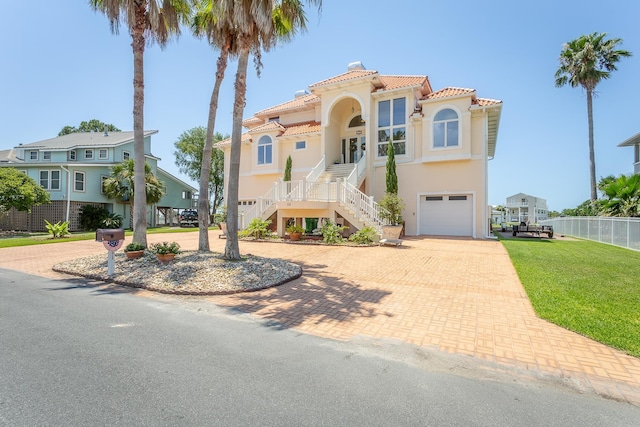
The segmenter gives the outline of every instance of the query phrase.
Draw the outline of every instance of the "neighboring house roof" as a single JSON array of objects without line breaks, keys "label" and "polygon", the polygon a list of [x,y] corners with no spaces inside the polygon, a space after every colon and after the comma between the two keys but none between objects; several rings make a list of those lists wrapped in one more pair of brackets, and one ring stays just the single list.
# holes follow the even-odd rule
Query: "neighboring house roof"
[{"label": "neighboring house roof", "polygon": [[618,147],[631,146],[640,145],[640,133],[637,134],[618,144]]},{"label": "neighboring house roof", "polygon": [[14,149],[10,149],[8,150],[0,150],[0,163],[23,163],[23,160],[18,158]]},{"label": "neighboring house roof", "polygon": [[163,174],[161,175],[165,175],[168,178],[173,180],[186,187],[190,188],[193,192],[197,192],[199,190],[198,189],[187,183],[183,181],[175,176],[164,170],[159,167],[157,167],[158,175]]},{"label": "neighboring house roof", "polygon": [[[124,132],[110,132],[106,134],[98,132],[91,132],[73,133],[62,136],[31,143],[21,145],[14,148],[27,149],[39,149],[62,150],[67,150],[82,147],[93,147],[116,146],[133,141],[134,139],[134,131],[126,131]],[[144,137],[157,133],[157,130],[144,131]]]}]

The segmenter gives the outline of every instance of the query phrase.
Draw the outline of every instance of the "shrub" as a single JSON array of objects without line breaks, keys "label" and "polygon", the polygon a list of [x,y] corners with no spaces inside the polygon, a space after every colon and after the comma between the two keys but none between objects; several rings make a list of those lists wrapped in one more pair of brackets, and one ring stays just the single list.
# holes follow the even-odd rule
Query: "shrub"
[{"label": "shrub", "polygon": [[391,193],[386,193],[384,197],[378,202],[379,206],[382,208],[379,213],[380,218],[388,221],[392,225],[398,225],[402,223],[402,212],[405,206],[403,201],[397,194]]},{"label": "shrub", "polygon": [[376,230],[372,227],[363,227],[363,228],[350,236],[349,237],[349,241],[359,244],[363,245],[367,245],[373,243],[374,239],[377,234]]},{"label": "shrub", "polygon": [[79,218],[80,226],[83,230],[90,231],[94,231],[99,228],[103,227],[103,222],[110,214],[108,210],[101,206],[91,205],[85,205],[80,208],[79,214]]},{"label": "shrub", "polygon": [[132,252],[139,251],[147,249],[146,248],[143,244],[135,242],[132,242],[125,247],[124,251],[127,252]]},{"label": "shrub", "polygon": [[69,222],[60,222],[60,221],[55,224],[51,224],[50,222],[45,219],[46,226],[47,230],[52,237],[52,238],[56,238],[63,237],[69,233],[68,229],[69,225]]},{"label": "shrub", "polygon": [[240,232],[240,237],[247,237],[251,236],[257,239],[261,239],[266,237],[270,234],[270,230],[268,228],[271,223],[271,220],[263,220],[259,218],[254,218],[245,229]]},{"label": "shrub", "polygon": [[157,243],[151,245],[150,249],[151,253],[163,255],[168,254],[178,254],[180,251],[180,245],[176,242],[163,242]]},{"label": "shrub", "polygon": [[123,220],[122,216],[119,215],[114,213],[108,213],[107,217],[102,220],[102,225],[106,228],[121,228],[122,226]]},{"label": "shrub", "polygon": [[293,224],[295,225],[288,226],[286,229],[287,232],[291,234],[292,233],[297,233],[301,234],[305,232],[305,230],[303,227]]},{"label": "shrub", "polygon": [[348,227],[344,226],[340,226],[330,221],[328,221],[323,224],[321,231],[323,236],[323,242],[331,244],[340,243],[344,241],[342,233]]}]

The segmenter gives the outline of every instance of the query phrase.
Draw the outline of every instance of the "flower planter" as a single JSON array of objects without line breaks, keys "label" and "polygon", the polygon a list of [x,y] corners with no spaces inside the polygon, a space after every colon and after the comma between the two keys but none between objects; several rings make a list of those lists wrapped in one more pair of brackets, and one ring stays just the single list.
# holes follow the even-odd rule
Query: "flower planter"
[{"label": "flower planter", "polygon": [[156,254],[157,259],[163,263],[167,263],[174,260],[176,254],[170,253],[166,254]]},{"label": "flower planter", "polygon": [[402,232],[403,226],[401,225],[384,225],[386,226],[382,226],[383,236],[382,234],[382,239],[391,240],[398,240],[400,237]]},{"label": "flower planter", "polygon": [[145,251],[144,250],[141,250],[137,251],[129,251],[125,252],[125,254],[128,259],[135,259],[139,258],[143,256]]},{"label": "flower planter", "polygon": [[293,241],[298,241],[301,239],[302,235],[302,233],[297,233],[293,232],[295,233],[289,233],[290,240]]}]

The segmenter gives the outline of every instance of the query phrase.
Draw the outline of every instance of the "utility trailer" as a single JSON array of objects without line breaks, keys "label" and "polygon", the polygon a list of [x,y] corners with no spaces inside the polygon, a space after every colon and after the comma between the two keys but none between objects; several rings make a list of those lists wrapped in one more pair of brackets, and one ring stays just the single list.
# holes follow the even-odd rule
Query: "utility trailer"
[{"label": "utility trailer", "polygon": [[546,234],[549,238],[553,238],[553,226],[549,225],[529,225],[525,222],[521,222],[520,225],[512,225],[512,234],[514,237],[521,233],[528,233],[541,238],[541,235]]}]

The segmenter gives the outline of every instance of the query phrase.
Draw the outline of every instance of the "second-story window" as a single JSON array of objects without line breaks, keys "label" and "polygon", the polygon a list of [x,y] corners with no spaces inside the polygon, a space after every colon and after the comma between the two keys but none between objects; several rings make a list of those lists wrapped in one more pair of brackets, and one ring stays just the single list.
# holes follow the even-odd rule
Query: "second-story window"
[{"label": "second-story window", "polygon": [[306,141],[297,141],[295,144],[295,149],[297,150],[301,150],[306,149]]},{"label": "second-story window", "polygon": [[265,135],[259,139],[258,144],[258,164],[272,164],[272,141],[270,137]]},{"label": "second-story window", "polygon": [[44,151],[43,154],[43,160],[50,161],[51,159],[51,151]]},{"label": "second-story window", "polygon": [[88,149],[84,151],[84,159],[88,160],[92,160],[94,158],[94,154],[93,150],[90,150]]},{"label": "second-story window", "polygon": [[434,118],[433,131],[433,145],[435,148],[454,147],[459,146],[459,122],[458,115],[453,109],[443,109],[436,114]]},{"label": "second-story window", "polygon": [[127,160],[130,159],[130,152],[126,151],[123,151],[123,160]]},{"label": "second-story window", "polygon": [[38,151],[30,151],[29,154],[29,159],[32,160],[38,160]]},{"label": "second-story window", "polygon": [[99,149],[99,159],[107,159],[108,155],[108,153],[107,149]]},{"label": "second-story window", "polygon": [[76,159],[76,151],[74,150],[70,150],[68,154],[68,159],[71,160],[75,161]]},{"label": "second-story window", "polygon": [[406,100],[404,97],[391,100],[386,100],[378,102],[378,124],[377,153],[378,157],[387,157],[388,141],[392,138],[395,155],[402,155],[406,154]]}]

